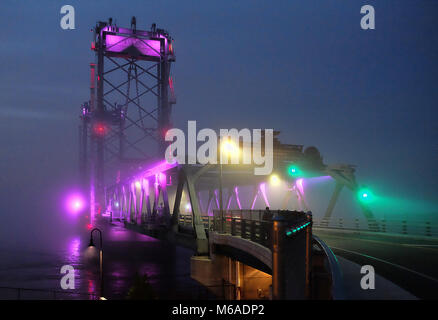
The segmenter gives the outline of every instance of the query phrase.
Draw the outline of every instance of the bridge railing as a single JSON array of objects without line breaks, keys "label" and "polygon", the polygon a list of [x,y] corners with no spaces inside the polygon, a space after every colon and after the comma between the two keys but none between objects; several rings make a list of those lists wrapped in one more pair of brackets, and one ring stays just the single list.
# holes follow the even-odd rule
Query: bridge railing
[{"label": "bridge railing", "polygon": [[[269,246],[269,231],[273,222],[263,220],[263,210],[225,210],[222,217],[220,211],[214,211],[214,216],[209,216],[205,215],[201,216],[205,229],[209,231],[215,231],[220,233],[229,234],[233,236],[239,236],[245,239],[247,239],[265,246]],[[193,218],[191,214],[183,214],[179,216],[179,226],[189,227],[193,226]]]},{"label": "bridge railing", "polygon": [[[193,218],[191,214],[180,214],[179,217],[179,224],[180,226],[189,227],[193,227]],[[213,216],[212,216],[205,215],[201,216],[202,221],[206,230],[213,230],[213,223],[214,221]]]},{"label": "bridge railing", "polygon": [[340,300],[345,299],[344,284],[341,268],[336,257],[329,247],[317,236],[313,235],[314,250],[322,251],[327,260],[328,273],[330,273],[331,285],[330,291],[331,299]]},{"label": "bridge railing", "polygon": [[427,221],[420,221],[379,219],[367,220],[355,218],[357,219],[333,218],[327,219],[314,217],[313,221],[314,227],[332,229],[349,230],[373,232],[378,232],[392,234],[411,235],[415,236],[438,237],[438,224]]},{"label": "bridge railing", "polygon": [[269,231],[272,225],[272,222],[263,220],[263,211],[245,210],[226,210],[222,217],[220,211],[214,211],[214,221],[213,230],[220,233],[229,234],[233,236],[239,236],[244,239],[247,239],[265,246],[269,246]]}]

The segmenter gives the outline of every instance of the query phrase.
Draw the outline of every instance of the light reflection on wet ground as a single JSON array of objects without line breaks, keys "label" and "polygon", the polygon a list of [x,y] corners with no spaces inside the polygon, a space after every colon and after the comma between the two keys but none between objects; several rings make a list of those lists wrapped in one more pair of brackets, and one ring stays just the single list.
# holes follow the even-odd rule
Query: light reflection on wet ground
[{"label": "light reflection on wet ground", "polygon": [[[89,232],[70,236],[66,235],[62,241],[58,241],[60,247],[42,250],[34,250],[27,248],[0,248],[0,299],[88,299],[99,293],[100,289],[98,258],[97,248],[91,256],[85,254],[89,243]],[[104,246],[103,252],[104,256],[104,295],[109,299],[124,299],[129,289],[133,283],[135,274],[147,274],[150,283],[158,299],[196,299],[201,297],[205,298],[206,290],[190,278],[190,258],[193,252],[126,229],[120,223],[111,226],[107,225],[102,226]],[[73,266],[75,270],[75,290],[62,290],[60,286],[60,280],[63,275],[60,271],[61,267],[67,264]],[[44,290],[40,291],[6,289],[10,287]],[[98,233],[94,233],[95,243],[99,244]]]}]

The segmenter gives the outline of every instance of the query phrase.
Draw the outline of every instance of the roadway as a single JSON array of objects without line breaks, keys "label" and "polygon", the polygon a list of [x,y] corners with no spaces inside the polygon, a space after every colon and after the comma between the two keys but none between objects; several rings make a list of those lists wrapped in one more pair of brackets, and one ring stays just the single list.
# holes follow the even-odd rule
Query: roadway
[{"label": "roadway", "polygon": [[421,299],[438,299],[438,239],[433,240],[417,239],[409,237],[399,236],[393,236],[377,234],[363,234],[341,231],[325,230],[314,228],[314,233],[322,239],[331,248],[335,255],[340,256],[361,265],[372,265],[376,273]]}]

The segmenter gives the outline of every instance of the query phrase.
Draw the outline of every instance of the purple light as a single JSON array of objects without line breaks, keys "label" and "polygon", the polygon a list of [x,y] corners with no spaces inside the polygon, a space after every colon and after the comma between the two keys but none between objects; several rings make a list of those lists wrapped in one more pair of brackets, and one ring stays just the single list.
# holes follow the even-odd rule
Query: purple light
[{"label": "purple light", "polygon": [[303,183],[303,179],[300,179],[296,180],[296,185],[301,193],[302,194],[304,195]]},{"label": "purple light", "polygon": [[220,210],[219,199],[218,194],[218,190],[216,190],[218,189],[214,190],[215,197],[218,210],[219,208]]},{"label": "purple light", "polygon": [[82,211],[85,207],[85,203],[84,199],[80,194],[76,193],[68,196],[67,199],[66,209],[72,214],[76,214]]},{"label": "purple light", "polygon": [[146,170],[141,176],[144,178],[146,178],[157,175],[158,174],[164,172],[177,166],[179,165],[175,162],[176,163],[169,163],[165,160]]},{"label": "purple light", "polygon": [[234,190],[235,191],[236,199],[236,200],[238,204],[239,209],[241,210],[242,208],[241,203],[239,198],[238,187],[236,186]]},{"label": "purple light", "polygon": [[251,207],[251,210],[253,210],[255,206],[256,201],[258,196],[258,192],[257,192],[254,197]]},{"label": "purple light", "polygon": [[270,207],[267,197],[266,192],[266,185],[265,183],[261,183],[259,186],[259,188],[263,196],[265,203],[266,206]]},{"label": "purple light", "polygon": [[106,34],[106,50],[111,52],[115,52],[119,53],[124,51],[130,47],[136,48],[141,54],[145,56],[149,56],[160,57],[160,52],[161,44],[159,40],[154,40],[142,39],[133,37],[121,36]]},{"label": "purple light", "polygon": [[229,210],[231,205],[232,198],[231,195],[228,199],[227,208],[227,210]]}]

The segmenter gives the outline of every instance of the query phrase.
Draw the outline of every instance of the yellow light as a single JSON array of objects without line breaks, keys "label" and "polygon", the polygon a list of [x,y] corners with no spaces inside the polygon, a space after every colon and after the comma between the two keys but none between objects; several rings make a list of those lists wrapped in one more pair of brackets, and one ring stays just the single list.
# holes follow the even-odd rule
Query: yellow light
[{"label": "yellow light", "polygon": [[279,175],[273,174],[270,177],[270,184],[274,185],[272,186],[277,186],[279,185],[281,181],[279,177],[277,176]]},{"label": "yellow light", "polygon": [[141,184],[138,180],[137,182],[136,180],[135,185],[137,188],[141,188]]},{"label": "yellow light", "polygon": [[231,140],[227,140],[221,143],[221,152],[228,156],[230,156],[234,154],[239,153],[239,149],[237,145],[233,142]]}]

